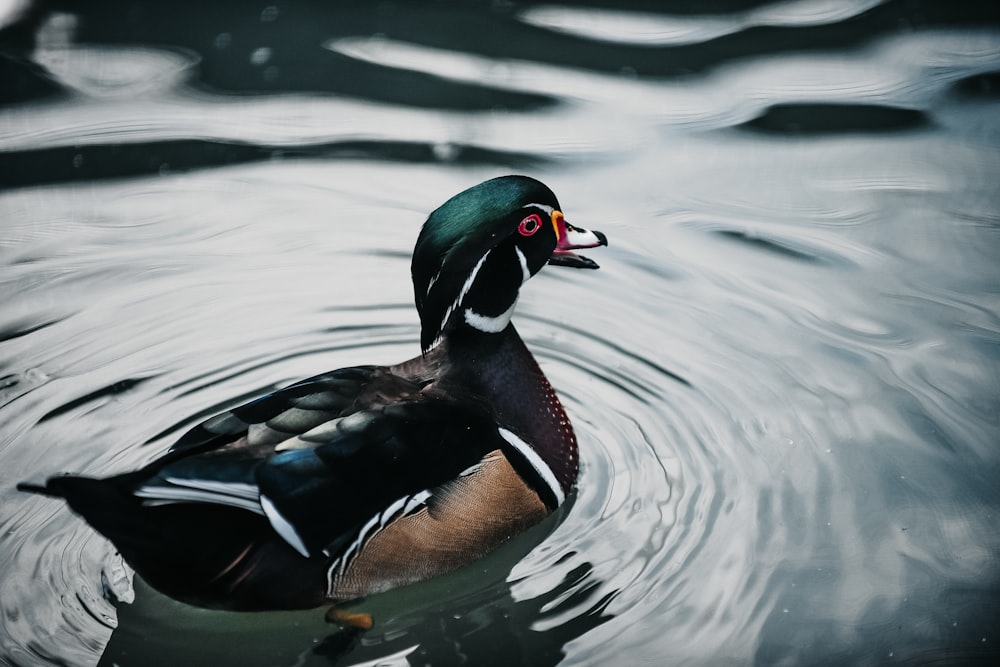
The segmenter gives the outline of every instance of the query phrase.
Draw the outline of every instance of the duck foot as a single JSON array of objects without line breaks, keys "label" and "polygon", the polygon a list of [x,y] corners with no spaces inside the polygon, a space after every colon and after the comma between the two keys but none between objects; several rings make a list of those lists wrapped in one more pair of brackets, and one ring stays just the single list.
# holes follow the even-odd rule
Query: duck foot
[{"label": "duck foot", "polygon": [[327,612],[325,616],[327,622],[336,624],[346,629],[353,629],[365,631],[369,630],[373,627],[374,623],[372,616],[367,613],[346,611],[332,606]]}]

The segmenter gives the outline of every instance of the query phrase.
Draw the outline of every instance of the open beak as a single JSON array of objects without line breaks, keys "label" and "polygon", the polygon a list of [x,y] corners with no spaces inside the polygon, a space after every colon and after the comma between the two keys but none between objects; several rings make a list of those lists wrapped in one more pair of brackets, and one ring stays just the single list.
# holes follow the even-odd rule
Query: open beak
[{"label": "open beak", "polygon": [[548,264],[578,268],[598,269],[599,265],[589,258],[576,254],[573,250],[584,248],[590,248],[608,245],[607,237],[599,231],[591,231],[573,226],[566,222],[563,214],[556,210],[551,213],[552,222],[557,234],[557,246],[548,260]]}]

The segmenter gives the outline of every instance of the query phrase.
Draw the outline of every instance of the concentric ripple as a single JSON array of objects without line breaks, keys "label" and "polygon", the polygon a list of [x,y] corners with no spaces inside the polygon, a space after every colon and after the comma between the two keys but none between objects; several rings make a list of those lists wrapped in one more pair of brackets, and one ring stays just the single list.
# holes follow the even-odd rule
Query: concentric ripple
[{"label": "concentric ripple", "polygon": [[[694,14],[503,3],[339,3],[197,8],[198,22],[183,3],[147,3],[120,17],[97,3],[76,3],[72,13],[26,12],[0,62],[6,79],[0,116],[0,388],[0,664],[516,665],[997,663],[1000,573],[998,428],[1000,321],[997,309],[1000,21],[991,3],[793,0],[737,11]],[[402,361],[418,350],[408,260],[419,225],[444,196],[509,171],[526,171],[551,185],[571,222],[606,232],[611,246],[586,252],[603,267],[592,273],[549,267],[524,288],[514,322],[562,397],[579,436],[582,462],[578,488],[558,514],[463,572],[369,599],[377,628],[360,639],[328,627],[319,612],[238,615],[192,609],[158,595],[131,577],[112,547],[58,502],[15,492],[15,484],[66,471],[104,475],[136,468],[160,454],[192,423],[274,387],[335,367]]]}]

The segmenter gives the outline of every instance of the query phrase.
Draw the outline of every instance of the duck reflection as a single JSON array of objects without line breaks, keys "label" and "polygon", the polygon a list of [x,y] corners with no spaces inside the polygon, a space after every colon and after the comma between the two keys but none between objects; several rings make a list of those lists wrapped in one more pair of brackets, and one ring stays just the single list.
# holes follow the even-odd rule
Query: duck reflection
[{"label": "duck reflection", "polygon": [[560,582],[548,589],[525,597],[524,589],[539,585],[531,575],[519,578],[511,571],[554,530],[572,504],[571,500],[561,512],[514,539],[486,558],[461,571],[358,601],[352,608],[372,614],[376,625],[369,631],[338,627],[326,622],[322,608],[299,612],[234,613],[198,609],[163,596],[136,577],[134,603],[118,605],[118,624],[98,665],[103,666],[209,664],[218,666],[256,664],[283,665],[400,664],[555,665],[565,657],[564,645],[614,618],[606,609],[620,591],[607,589],[588,563],[573,553],[564,554],[553,567],[567,569]]}]

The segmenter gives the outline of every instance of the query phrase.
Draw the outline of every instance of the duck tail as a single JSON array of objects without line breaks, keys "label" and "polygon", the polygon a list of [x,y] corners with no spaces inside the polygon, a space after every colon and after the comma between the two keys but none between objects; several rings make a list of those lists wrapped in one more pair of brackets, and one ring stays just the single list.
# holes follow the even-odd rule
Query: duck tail
[{"label": "duck tail", "polygon": [[58,492],[49,488],[47,484],[42,485],[26,482],[21,482],[16,485],[16,489],[21,492],[25,492],[49,497],[60,498],[64,497]]},{"label": "duck tail", "polygon": [[31,483],[22,483],[17,485],[18,490],[45,496],[63,499],[72,509],[100,532],[114,541],[118,542],[123,534],[128,535],[129,531],[142,526],[139,518],[140,504],[124,487],[116,478],[100,479],[71,475],[62,475],[50,478],[42,485]]},{"label": "duck tail", "polygon": [[123,487],[116,478],[100,479],[71,475],[60,475],[48,479],[44,484],[24,483],[17,485],[18,490],[64,500],[74,512],[115,544],[127,561],[137,556],[143,561],[146,553],[155,553],[158,548],[162,550],[164,545],[158,544],[158,535],[155,526],[145,520],[140,502]]},{"label": "duck tail", "polygon": [[[69,475],[52,477],[43,484],[23,483],[18,485],[18,490],[63,499],[71,509],[112,542],[127,562],[153,587],[176,599],[202,606],[244,610],[305,608],[322,604],[326,568],[325,559],[304,559],[273,532],[264,516],[236,508],[199,503],[183,503],[149,506],[131,492],[137,483],[136,472],[103,479]],[[275,578],[273,570],[298,573],[295,577]]]}]

